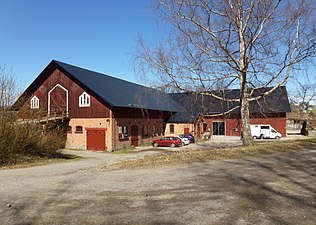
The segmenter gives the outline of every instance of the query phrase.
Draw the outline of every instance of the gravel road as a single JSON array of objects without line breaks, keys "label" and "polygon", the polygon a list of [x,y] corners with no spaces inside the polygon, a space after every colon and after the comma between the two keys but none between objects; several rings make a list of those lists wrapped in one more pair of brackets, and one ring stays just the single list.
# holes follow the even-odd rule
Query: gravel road
[{"label": "gravel road", "polygon": [[98,153],[84,151],[72,152],[87,157],[86,159],[22,169],[0,170],[0,224],[8,225],[59,224],[171,224],[179,225],[186,224],[309,224],[316,224],[316,149],[307,149],[295,152],[281,153],[241,158],[231,160],[211,161],[207,163],[197,163],[141,169],[109,171],[103,171],[99,167],[130,158],[135,158],[156,152],[140,152],[136,154],[120,154]]}]

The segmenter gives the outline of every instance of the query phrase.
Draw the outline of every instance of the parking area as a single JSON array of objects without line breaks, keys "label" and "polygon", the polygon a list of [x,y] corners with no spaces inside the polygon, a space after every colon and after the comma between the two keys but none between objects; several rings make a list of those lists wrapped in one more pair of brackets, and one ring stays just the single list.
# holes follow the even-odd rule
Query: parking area
[{"label": "parking area", "polygon": [[[210,139],[199,141],[190,144],[185,146],[172,148],[170,147],[160,147],[146,146],[142,146],[136,147],[134,151],[141,151],[155,149],[159,149],[163,151],[185,151],[206,149],[215,148],[221,148],[234,147],[241,146],[242,142],[239,136],[211,136]],[[255,141],[258,143],[262,143],[280,141],[293,140],[310,138],[302,135],[292,134],[294,135],[289,135],[280,139],[256,139]]]}]

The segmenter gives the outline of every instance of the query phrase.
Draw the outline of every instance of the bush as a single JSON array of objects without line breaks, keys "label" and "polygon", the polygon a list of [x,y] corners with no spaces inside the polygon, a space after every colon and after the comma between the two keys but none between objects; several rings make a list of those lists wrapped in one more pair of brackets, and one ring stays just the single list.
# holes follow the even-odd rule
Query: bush
[{"label": "bush", "polygon": [[49,130],[46,132],[44,132],[41,125],[30,120],[29,122],[17,121],[14,115],[7,112],[0,112],[0,165],[7,164],[12,164],[16,163],[33,161],[34,159],[43,158],[54,158],[60,156],[60,149],[64,148],[65,142],[65,134],[64,130]]}]

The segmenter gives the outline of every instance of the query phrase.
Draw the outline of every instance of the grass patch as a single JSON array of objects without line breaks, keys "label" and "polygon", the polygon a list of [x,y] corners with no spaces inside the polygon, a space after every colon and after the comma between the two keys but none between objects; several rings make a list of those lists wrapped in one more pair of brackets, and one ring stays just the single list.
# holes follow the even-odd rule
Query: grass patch
[{"label": "grass patch", "polygon": [[[132,151],[136,149],[134,148],[136,147],[126,146],[125,146],[121,149],[119,149],[112,152],[114,154],[126,154],[135,153],[135,150],[134,152]],[[146,142],[137,146],[140,147],[147,147],[152,145],[152,143],[150,142]]]},{"label": "grass patch", "polygon": [[199,150],[195,150],[183,152],[177,152],[169,154],[164,154],[149,156],[140,159],[132,160],[128,160],[112,165],[105,167],[106,170],[110,170],[130,168],[153,167],[163,165],[179,164],[184,163],[204,162],[212,160],[229,159],[244,156],[252,156],[261,154],[265,154],[277,152],[284,152],[296,150],[300,150],[305,148],[316,147],[316,138],[312,138],[310,139],[296,140],[282,141],[258,144],[251,146],[243,147],[245,146],[238,147],[217,149]]},{"label": "grass patch", "polygon": [[152,142],[148,141],[150,142],[145,142],[137,146],[140,147],[145,147],[152,146]]},{"label": "grass patch", "polygon": [[0,163],[0,170],[7,169],[11,169],[24,168],[38,166],[49,164],[65,162],[71,160],[78,160],[83,159],[83,157],[75,155],[60,153],[53,158],[44,157],[46,158],[38,157],[30,157],[22,156],[20,157],[21,161],[19,162],[2,165]]},{"label": "grass patch", "polygon": [[125,154],[132,153],[132,150],[136,149],[132,147],[126,147],[121,149],[120,149],[113,152],[111,153],[116,154]]}]

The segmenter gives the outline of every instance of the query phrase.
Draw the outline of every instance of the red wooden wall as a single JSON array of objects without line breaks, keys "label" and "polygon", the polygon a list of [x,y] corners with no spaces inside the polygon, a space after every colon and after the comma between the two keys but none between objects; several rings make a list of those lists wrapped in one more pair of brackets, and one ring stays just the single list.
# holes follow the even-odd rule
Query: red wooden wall
[{"label": "red wooden wall", "polygon": [[171,115],[171,113],[167,112],[163,112],[156,110],[151,110],[134,108],[120,107],[114,107],[112,110],[114,115],[113,116],[113,117],[118,118],[146,118],[165,119],[170,117]]},{"label": "red wooden wall", "polygon": [[[47,104],[48,98],[48,92],[54,87],[59,84],[68,90],[69,104],[69,114],[71,118],[106,118],[110,117],[110,110],[101,103],[90,94],[92,93],[87,92],[90,96],[90,107],[79,107],[79,96],[85,91],[81,87],[74,82],[72,80],[57,69],[56,69],[39,88],[35,91],[34,95],[38,97],[40,101],[40,108],[39,110],[43,111],[47,111],[48,103]],[[24,104],[22,107],[22,110],[26,108],[30,103],[31,96]],[[38,109],[31,109],[35,111]]]},{"label": "red wooden wall", "polygon": [[[286,137],[286,113],[280,113],[278,114],[270,114],[265,115],[265,117],[257,115],[253,115],[251,119],[250,120],[250,124],[268,124],[272,126],[274,128],[280,133],[281,133],[283,137]],[[226,136],[240,136],[241,132],[242,125],[241,120],[240,118],[222,118],[218,117],[216,118],[204,118],[204,121],[207,122],[207,128],[210,128],[211,134],[212,132],[212,122],[221,121],[225,122],[226,126]]]}]

